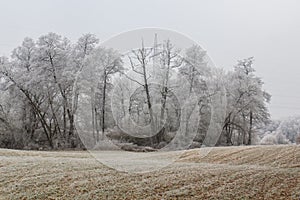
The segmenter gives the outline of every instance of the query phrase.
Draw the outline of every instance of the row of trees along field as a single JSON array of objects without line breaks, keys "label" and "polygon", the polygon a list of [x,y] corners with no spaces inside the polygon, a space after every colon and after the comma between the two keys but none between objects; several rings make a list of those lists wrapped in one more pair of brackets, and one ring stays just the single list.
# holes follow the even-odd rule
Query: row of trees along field
[{"label": "row of trees along field", "polygon": [[[210,122],[212,115],[212,99],[221,87],[225,88],[226,102],[224,117],[220,123],[222,127],[222,133],[216,145],[252,145],[259,129],[269,122],[270,115],[266,104],[270,101],[270,95],[263,90],[263,81],[255,75],[252,57],[239,61],[232,71],[226,72],[222,70],[209,67],[206,52],[197,46],[179,50],[168,40],[158,44],[159,48],[141,46],[125,54],[99,46],[97,38],[92,34],[84,34],[75,44],[66,38],[54,33],[41,36],[37,41],[26,37],[21,45],[13,50],[10,58],[1,57],[0,64],[0,147],[9,148],[46,149],[85,148],[80,139],[75,117],[77,112],[81,113],[81,122],[85,123],[91,135],[90,140],[91,145],[95,145],[106,136],[116,141],[158,148],[172,139],[174,133],[183,127],[187,137],[189,132],[195,130],[197,134],[193,139],[192,147],[200,147],[206,137],[208,126],[213,126]],[[159,132],[146,140],[131,137],[123,131],[124,127],[131,131],[127,112],[131,120],[140,125],[150,124],[149,133]],[[182,100],[191,96],[196,105],[190,109],[197,109],[196,118],[192,112],[181,113]],[[89,104],[83,108],[78,108],[85,103]],[[160,107],[156,107],[156,103],[160,103]],[[157,84],[152,84],[154,79]],[[153,68],[153,62],[157,68]],[[85,118],[90,120],[84,122]],[[185,120],[181,120],[183,115]]]}]

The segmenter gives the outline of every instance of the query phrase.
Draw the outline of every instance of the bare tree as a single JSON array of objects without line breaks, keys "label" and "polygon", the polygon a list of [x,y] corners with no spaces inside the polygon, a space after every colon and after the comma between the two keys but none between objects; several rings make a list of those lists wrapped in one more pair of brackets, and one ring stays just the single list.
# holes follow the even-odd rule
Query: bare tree
[{"label": "bare tree", "polygon": [[[106,111],[105,113],[106,107],[107,95],[108,85],[112,83],[110,83],[112,76],[113,75],[119,72],[122,72],[123,68],[122,60],[121,59],[121,55],[116,51],[111,49],[107,49],[100,47],[94,50],[88,59],[88,65],[92,66],[93,71],[95,76],[99,76],[93,80],[101,91],[99,96],[102,100],[98,99],[99,103],[101,106],[101,119],[100,121],[102,133],[102,139],[104,139],[104,135],[106,123],[105,119]],[[97,125],[98,110],[96,110],[95,101],[92,105],[92,113],[96,120],[94,122],[97,130],[98,123]],[[96,140],[99,141],[100,137],[98,131]],[[94,84],[92,84],[92,92],[96,89]]]}]

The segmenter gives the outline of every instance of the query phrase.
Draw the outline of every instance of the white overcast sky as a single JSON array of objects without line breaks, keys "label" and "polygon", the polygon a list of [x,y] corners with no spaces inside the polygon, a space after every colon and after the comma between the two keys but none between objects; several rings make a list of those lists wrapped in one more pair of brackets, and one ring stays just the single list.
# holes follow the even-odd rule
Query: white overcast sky
[{"label": "white overcast sky", "polygon": [[294,0],[158,0],[46,0],[0,0],[0,55],[9,56],[12,49],[19,45],[26,36],[36,39],[41,35],[50,32],[56,32],[74,41],[84,33],[94,33],[103,41],[118,33],[129,30],[146,27],[154,27],[165,28],[181,32],[190,37],[203,47],[217,66],[227,69],[231,69],[238,59],[254,56],[257,73],[265,82],[265,89],[273,95],[270,109],[273,119],[300,114],[300,0]]}]

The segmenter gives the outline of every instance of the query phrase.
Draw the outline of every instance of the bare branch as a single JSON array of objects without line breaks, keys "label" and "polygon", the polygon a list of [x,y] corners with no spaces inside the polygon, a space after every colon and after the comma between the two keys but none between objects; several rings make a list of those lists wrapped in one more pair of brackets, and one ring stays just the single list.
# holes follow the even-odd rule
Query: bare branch
[{"label": "bare branch", "polygon": [[136,65],[134,65],[134,64],[131,57],[129,55],[128,57],[130,61],[131,67],[134,72],[138,74],[143,75],[143,73],[139,71],[136,69],[135,70]]},{"label": "bare branch", "polygon": [[143,86],[145,85],[136,80],[130,77],[126,74],[124,73],[120,73],[123,75],[128,79],[142,86]]}]

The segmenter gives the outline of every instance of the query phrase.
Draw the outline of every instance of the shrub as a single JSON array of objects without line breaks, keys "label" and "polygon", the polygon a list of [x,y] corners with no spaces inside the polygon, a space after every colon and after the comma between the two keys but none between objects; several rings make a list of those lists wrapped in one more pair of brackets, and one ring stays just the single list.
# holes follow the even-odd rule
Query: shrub
[{"label": "shrub", "polygon": [[277,140],[275,135],[269,134],[265,136],[264,136],[261,141],[260,143],[263,145],[272,145],[277,144]]},{"label": "shrub", "polygon": [[296,139],[296,144],[300,145],[300,134],[299,134]]}]

